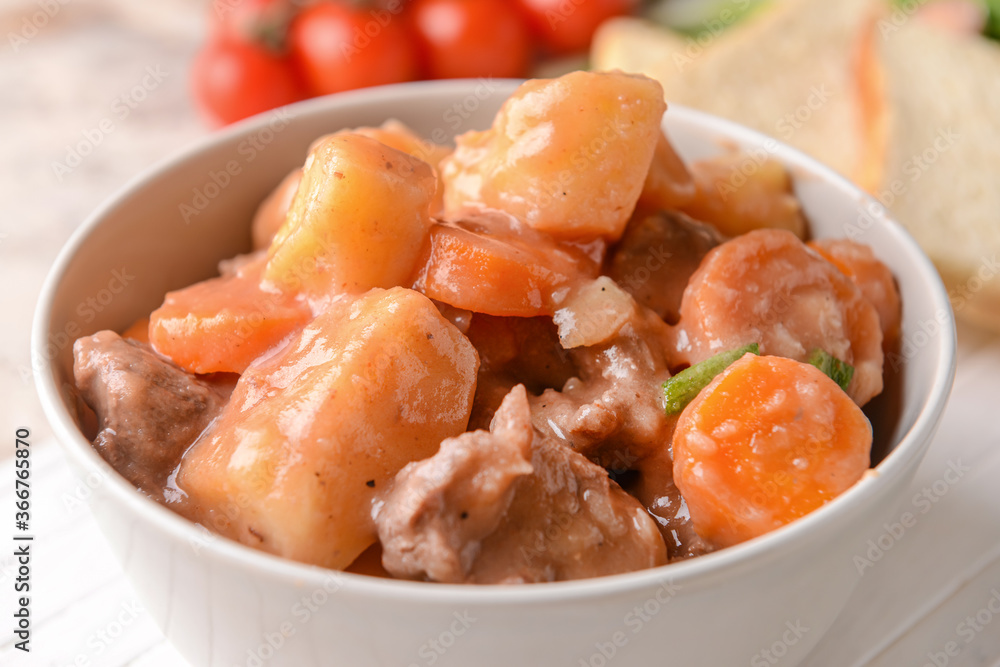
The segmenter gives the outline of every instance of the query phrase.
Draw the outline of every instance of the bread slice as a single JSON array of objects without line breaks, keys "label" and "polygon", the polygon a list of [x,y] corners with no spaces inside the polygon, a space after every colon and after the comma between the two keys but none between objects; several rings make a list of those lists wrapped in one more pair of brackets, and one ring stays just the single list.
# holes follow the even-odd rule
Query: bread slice
[{"label": "bread slice", "polygon": [[1000,45],[979,37],[959,36],[911,20],[898,28],[885,22],[877,35],[884,74],[887,142],[881,180],[875,194],[918,241],[938,267],[949,289],[955,314],[1000,330],[1000,105]]},{"label": "bread slice", "polygon": [[689,38],[629,18],[612,22],[599,33],[591,55],[595,69],[623,69],[653,76],[664,86],[666,99],[726,117],[785,141],[824,162],[867,188],[876,184],[865,159],[869,127],[862,112],[863,93],[859,81],[864,52],[873,25],[886,9],[881,0],[784,0],[713,37]]},{"label": "bread slice", "polygon": [[699,41],[636,19],[620,19],[607,23],[595,39],[592,58],[595,69],[619,68],[651,75],[664,85],[667,100],[706,110],[775,136],[836,168],[877,197],[914,236],[942,272],[957,316],[1000,330],[1000,45],[977,37],[946,32],[918,20],[892,21],[883,0],[784,0],[712,39]]},{"label": "bread slice", "polygon": [[682,57],[688,44],[688,38],[670,29],[639,18],[627,17],[617,17],[604,22],[593,37],[591,48],[591,68],[597,70],[608,70],[619,69],[626,72],[642,74],[656,78],[661,71],[665,73],[675,57]]}]

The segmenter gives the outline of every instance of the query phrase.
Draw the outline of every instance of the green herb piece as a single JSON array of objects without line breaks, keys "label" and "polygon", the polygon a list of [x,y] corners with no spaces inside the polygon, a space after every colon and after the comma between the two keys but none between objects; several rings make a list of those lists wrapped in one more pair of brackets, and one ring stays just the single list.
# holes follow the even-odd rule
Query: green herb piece
[{"label": "green herb piece", "polygon": [[807,362],[816,367],[836,382],[845,392],[854,374],[854,367],[849,364],[834,357],[823,349],[817,348],[811,352]]},{"label": "green herb piece", "polygon": [[728,351],[717,354],[682,371],[663,383],[663,389],[665,397],[665,407],[667,415],[680,413],[712,379],[741,357],[748,353],[759,354],[759,345],[755,342],[737,349]]}]

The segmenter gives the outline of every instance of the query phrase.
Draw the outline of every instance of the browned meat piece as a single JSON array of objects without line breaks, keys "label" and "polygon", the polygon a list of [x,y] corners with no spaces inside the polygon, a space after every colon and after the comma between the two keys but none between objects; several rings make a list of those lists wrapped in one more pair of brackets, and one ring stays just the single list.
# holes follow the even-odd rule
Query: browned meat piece
[{"label": "browned meat piece", "polygon": [[530,392],[539,393],[547,387],[559,387],[576,372],[567,352],[561,347],[555,325],[550,318],[540,317],[530,318],[498,317],[475,313],[467,334],[479,353],[482,365],[498,372],[505,372],[516,378],[518,383],[523,383]]},{"label": "browned meat piece", "polygon": [[653,312],[635,306],[626,322],[612,339],[600,345],[573,349],[569,353],[579,370],[579,375],[566,383],[561,391],[547,390],[531,400],[534,425],[543,433],[563,442],[587,457],[615,470],[632,470],[637,462],[668,446],[671,426],[665,415],[660,386],[670,375],[665,353],[668,328]]},{"label": "browned meat piece", "polygon": [[555,325],[550,318],[538,317],[533,318],[499,317],[475,313],[466,334],[479,353],[481,361],[473,410],[469,425],[470,430],[487,428],[502,400],[515,385],[523,383],[530,392],[538,394],[549,388],[561,388],[567,380],[577,373],[567,351],[561,347]]},{"label": "browned meat piece", "polygon": [[706,253],[726,239],[713,226],[699,222],[679,212],[665,211],[656,213],[637,213],[630,222],[622,239],[610,256],[607,267],[607,274],[633,296],[637,302],[655,312],[667,322],[673,324],[678,321],[683,291]]},{"label": "browned meat piece", "polygon": [[227,399],[227,385],[199,379],[155,354],[147,345],[123,339],[111,330],[78,339],[74,345],[74,372],[76,384],[85,402],[96,412],[100,429],[93,444],[107,462],[139,489],[162,502],[167,478],[180,462],[181,455],[221,410]]},{"label": "browned meat piece", "polygon": [[478,373],[472,410],[467,428],[469,431],[488,429],[497,410],[505,397],[518,383],[511,375],[487,369],[481,366]]},{"label": "browned meat piece", "polygon": [[670,562],[708,553],[711,549],[694,531],[687,505],[673,481],[673,461],[669,448],[664,448],[659,452],[637,464],[638,476],[627,488],[647,509],[657,523],[666,543]]},{"label": "browned meat piece", "polygon": [[669,558],[673,560],[704,553],[705,547],[691,527],[686,508],[673,482],[670,443],[676,418],[667,417],[663,407],[661,385],[669,376],[665,345],[669,338],[668,328],[655,313],[634,305],[629,319],[612,339],[604,344],[571,350],[569,355],[579,369],[579,376],[568,381],[561,391],[549,390],[531,400],[533,421],[537,429],[611,470],[638,472],[622,477],[627,490],[639,499],[656,521],[667,544]]},{"label": "browned meat piece", "polygon": [[383,550],[383,564],[391,574],[406,577],[425,577],[434,581],[458,583],[467,579],[479,554],[479,543],[497,529],[514,496],[514,484],[520,477],[532,474],[531,456],[532,428],[529,420],[512,413],[512,404],[509,400],[497,413],[490,431],[475,431],[444,440],[435,457],[410,464],[399,473],[376,521]]},{"label": "browned meat piece", "polygon": [[532,427],[526,390],[519,385],[505,398],[494,419],[491,432],[471,432],[444,441],[437,455],[402,469],[375,518],[383,548],[383,565],[395,576],[453,583],[524,583],[593,577],[652,567],[666,562],[665,545],[653,522],[640,504],[609,479],[606,471],[566,447],[536,433]]}]

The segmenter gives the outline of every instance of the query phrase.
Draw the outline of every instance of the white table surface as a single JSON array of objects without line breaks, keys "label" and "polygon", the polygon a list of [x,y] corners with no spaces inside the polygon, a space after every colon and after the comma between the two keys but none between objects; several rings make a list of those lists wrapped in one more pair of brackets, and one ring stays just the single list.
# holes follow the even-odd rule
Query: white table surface
[{"label": "white table surface", "polygon": [[[29,323],[41,282],[58,249],[87,213],[138,171],[208,132],[190,106],[186,67],[202,36],[204,3],[194,0],[161,0],[147,4],[125,0],[78,0],[60,3],[60,10],[25,44],[15,52],[5,37],[40,7],[32,0],[4,0],[0,5],[0,195],[0,314],[0,426],[5,434],[28,425],[35,441],[33,516],[35,541],[32,654],[14,651],[10,626],[12,556],[6,545],[0,555],[0,666],[62,667],[66,665],[181,667],[185,664],[159,632],[141,606],[95,526],[85,504],[74,499],[87,488],[72,478],[49,434],[30,381]],[[806,663],[811,667],[862,665],[922,667],[951,647],[948,666],[1000,665],[1000,617],[987,607],[1000,582],[1000,339],[960,326],[960,363],[955,388],[939,434],[915,481],[913,494],[941,479],[951,462],[971,468],[926,514],[907,501],[919,519],[865,575],[848,608]],[[52,167],[87,130],[111,116],[116,126],[74,172],[59,179]],[[169,75],[124,119],[111,111],[114,100],[134,86],[147,66],[161,66]],[[0,507],[10,507],[14,498],[10,457],[12,438],[0,438]]]}]

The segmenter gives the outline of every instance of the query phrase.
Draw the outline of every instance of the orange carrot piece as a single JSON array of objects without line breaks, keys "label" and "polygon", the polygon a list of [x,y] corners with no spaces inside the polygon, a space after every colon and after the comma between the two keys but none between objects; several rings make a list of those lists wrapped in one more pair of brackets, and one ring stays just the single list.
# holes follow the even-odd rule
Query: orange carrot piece
[{"label": "orange carrot piece", "polygon": [[164,303],[150,317],[149,338],[155,350],[186,370],[200,374],[218,372],[242,373],[250,363],[310,321],[313,317],[308,306],[291,295],[263,290],[260,285],[266,255],[261,254],[227,275],[201,282],[167,294]]},{"label": "orange carrot piece", "polygon": [[883,333],[883,348],[887,350],[891,349],[900,335],[901,323],[901,299],[891,270],[877,258],[869,246],[845,239],[823,239],[810,241],[807,245],[835,266],[842,273],[852,280],[877,311]]},{"label": "orange carrot piece", "polygon": [[144,317],[137,320],[124,331],[122,332],[121,337],[143,343],[150,343],[149,334],[150,317]]},{"label": "orange carrot piece", "polygon": [[727,368],[692,401],[679,417],[673,443],[675,482],[687,502],[694,528],[701,537],[717,548],[730,546],[769,532],[815,510],[857,482],[870,465],[871,427],[861,410],[835,382],[813,366],[787,358],[747,354]]},{"label": "orange carrot piece", "polygon": [[429,240],[419,264],[421,269],[414,287],[431,298],[455,307],[489,315],[527,317],[552,315],[556,307],[553,294],[579,280],[597,275],[598,263],[577,248],[529,229],[518,230],[495,216],[479,216],[474,219],[432,226]]}]

